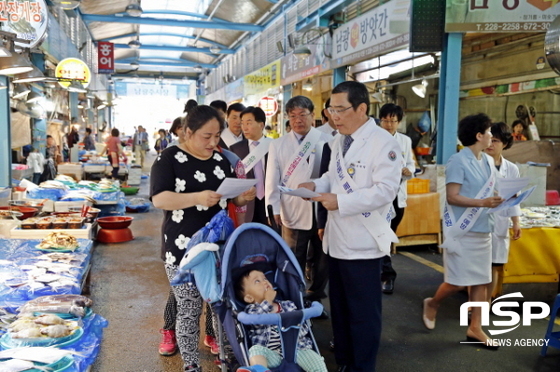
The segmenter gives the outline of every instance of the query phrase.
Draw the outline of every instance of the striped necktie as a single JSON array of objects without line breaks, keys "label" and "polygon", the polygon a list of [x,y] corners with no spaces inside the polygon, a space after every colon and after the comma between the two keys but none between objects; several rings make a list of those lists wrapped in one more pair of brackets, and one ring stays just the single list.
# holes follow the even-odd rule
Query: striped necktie
[{"label": "striped necktie", "polygon": [[[262,160],[259,160],[255,165],[253,169],[255,178],[256,179],[258,180],[256,187],[257,190],[256,195],[259,200],[262,200],[265,194],[264,187],[264,176],[263,165]],[[252,141],[251,146],[254,148],[258,146],[260,142],[256,141]]]},{"label": "striped necktie", "polygon": [[347,152],[353,141],[353,138],[349,135],[345,135],[344,141],[343,144],[343,158]]}]

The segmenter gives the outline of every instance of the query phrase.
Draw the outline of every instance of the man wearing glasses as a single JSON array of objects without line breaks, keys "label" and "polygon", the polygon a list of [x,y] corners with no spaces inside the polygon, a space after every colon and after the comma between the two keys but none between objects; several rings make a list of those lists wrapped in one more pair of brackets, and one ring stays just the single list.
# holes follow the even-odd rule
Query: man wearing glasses
[{"label": "man wearing glasses", "polygon": [[[380,123],[381,127],[388,131],[397,141],[401,150],[402,160],[401,179],[398,194],[393,203],[393,208],[396,216],[391,220],[391,228],[395,233],[403,217],[406,205],[407,193],[407,180],[413,177],[415,170],[415,165],[412,153],[412,140],[407,136],[396,131],[403,118],[404,113],[401,107],[391,103],[389,103],[382,106],[380,110]],[[391,257],[388,255],[383,258],[381,279],[382,283],[382,291],[386,294],[392,294],[394,290],[394,284],[397,274],[392,266]]]},{"label": "man wearing glasses", "polygon": [[381,289],[380,278],[382,258],[390,253],[391,243],[398,241],[390,226],[390,207],[397,194],[401,176],[401,155],[398,143],[388,132],[377,126],[374,120],[368,117],[369,105],[369,92],[363,83],[348,81],[339,84],[332,91],[329,111],[340,134],[333,140],[331,157],[328,170],[321,178],[299,185],[322,194],[312,200],[321,202],[329,212],[323,242],[323,248],[329,259],[329,295],[335,347],[335,358],[341,372],[374,371],[381,333]]},{"label": "man wearing glasses", "polygon": [[[295,96],[288,101],[285,108],[292,131],[270,143],[266,173],[265,196],[266,205],[272,205],[275,221],[282,229],[282,236],[295,255],[302,271],[305,272],[306,257],[309,244],[321,247],[321,242],[318,236],[314,204],[299,197],[287,195],[281,195],[278,186],[283,186],[295,189],[301,183],[320,176],[320,166],[323,147],[330,137],[311,126],[314,122],[314,104],[309,98],[302,96]],[[314,273],[313,281],[306,296],[314,300],[319,300],[326,297],[325,290],[327,279],[326,268],[323,275]]]}]

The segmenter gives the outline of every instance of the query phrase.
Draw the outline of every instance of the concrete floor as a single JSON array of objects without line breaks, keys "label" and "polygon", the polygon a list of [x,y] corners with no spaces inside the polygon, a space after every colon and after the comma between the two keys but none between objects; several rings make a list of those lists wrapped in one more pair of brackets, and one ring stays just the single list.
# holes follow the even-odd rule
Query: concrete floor
[{"label": "concrete floor", "polygon": [[[182,372],[181,356],[161,357],[157,351],[162,323],[163,308],[168,294],[169,286],[159,255],[159,232],[162,213],[158,210],[153,209],[148,213],[130,215],[135,217],[131,227],[135,238],[132,242],[117,244],[97,244],[94,252],[90,287],[95,311],[110,321],[105,331],[100,354],[92,368],[96,372]],[[459,305],[466,300],[466,295],[461,293],[447,300],[439,311],[436,330],[426,330],[421,320],[421,300],[433,294],[442,280],[442,274],[415,258],[419,257],[436,265],[441,265],[441,257],[431,246],[408,248],[414,256],[393,255],[394,266],[398,273],[395,294],[384,295],[382,340],[378,358],[378,371],[406,372],[415,371],[560,371],[560,349],[549,348],[547,357],[539,357],[540,347],[509,346],[492,351],[459,344],[465,337],[465,327],[459,326]],[[336,371],[336,366],[333,353],[328,350],[328,343],[332,335],[330,320],[315,320],[313,329],[322,354],[325,358],[329,371]],[[530,326],[521,326],[514,331],[499,337],[514,339],[539,339],[543,337],[548,321],[539,319]],[[201,357],[203,370],[219,372],[207,348],[201,344]],[[148,185],[144,180],[139,196],[147,197]]]}]

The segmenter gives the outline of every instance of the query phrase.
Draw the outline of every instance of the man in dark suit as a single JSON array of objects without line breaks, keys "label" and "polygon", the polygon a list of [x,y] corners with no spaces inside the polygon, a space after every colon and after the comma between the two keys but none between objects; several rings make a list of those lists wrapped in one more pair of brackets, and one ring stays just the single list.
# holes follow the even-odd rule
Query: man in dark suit
[{"label": "man in dark suit", "polygon": [[234,144],[244,139],[244,138],[241,126],[241,113],[245,108],[244,104],[238,103],[234,103],[228,107],[226,112],[227,118],[227,127],[222,132],[220,141],[218,145],[222,148],[228,149]]},{"label": "man in dark suit", "polygon": [[247,204],[247,210],[244,216],[240,216],[237,221],[244,222],[255,222],[267,224],[266,209],[264,195],[265,175],[268,147],[273,140],[262,135],[266,120],[266,116],[262,108],[249,106],[240,113],[241,121],[241,126],[245,139],[231,145],[230,150],[241,158],[246,170],[247,178],[259,180],[256,186],[257,191],[257,195],[255,199]]}]

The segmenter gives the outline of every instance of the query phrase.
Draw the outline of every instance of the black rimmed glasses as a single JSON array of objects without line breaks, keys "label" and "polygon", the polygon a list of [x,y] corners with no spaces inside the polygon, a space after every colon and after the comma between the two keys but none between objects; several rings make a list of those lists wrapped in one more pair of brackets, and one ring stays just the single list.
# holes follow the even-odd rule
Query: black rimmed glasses
[{"label": "black rimmed glasses", "polygon": [[336,109],[332,107],[327,108],[330,114],[340,114],[352,108],[352,106],[351,106],[344,108],[340,109]]}]

